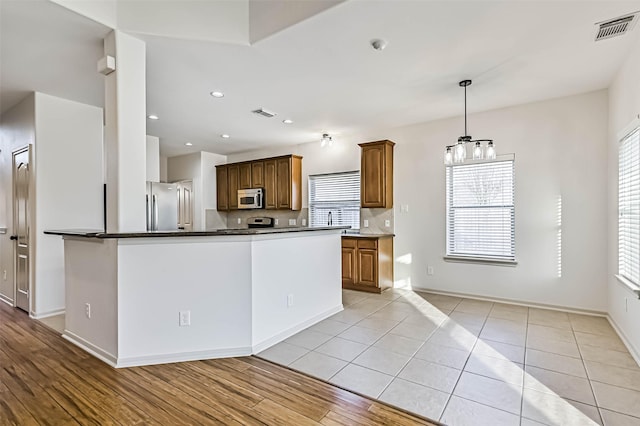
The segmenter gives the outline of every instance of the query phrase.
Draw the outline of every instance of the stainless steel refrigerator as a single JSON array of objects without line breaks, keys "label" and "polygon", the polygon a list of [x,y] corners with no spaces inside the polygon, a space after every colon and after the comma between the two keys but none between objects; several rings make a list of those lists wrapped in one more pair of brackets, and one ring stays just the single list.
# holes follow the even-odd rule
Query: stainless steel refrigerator
[{"label": "stainless steel refrigerator", "polygon": [[146,222],[148,231],[166,231],[178,229],[178,196],[176,184],[171,184],[151,182],[147,182],[146,191],[146,205],[147,211]]}]

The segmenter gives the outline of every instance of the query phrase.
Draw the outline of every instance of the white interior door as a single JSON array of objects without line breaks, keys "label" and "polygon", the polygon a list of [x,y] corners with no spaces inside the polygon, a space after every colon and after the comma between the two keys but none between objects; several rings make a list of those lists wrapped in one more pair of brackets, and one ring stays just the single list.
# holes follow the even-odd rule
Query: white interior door
[{"label": "white interior door", "polygon": [[29,227],[30,208],[29,197],[30,170],[29,163],[29,148],[25,147],[13,153],[13,205],[14,219],[13,223],[14,231],[11,239],[15,241],[15,279],[15,303],[17,307],[28,312],[29,308],[30,270],[29,266],[30,260]]}]

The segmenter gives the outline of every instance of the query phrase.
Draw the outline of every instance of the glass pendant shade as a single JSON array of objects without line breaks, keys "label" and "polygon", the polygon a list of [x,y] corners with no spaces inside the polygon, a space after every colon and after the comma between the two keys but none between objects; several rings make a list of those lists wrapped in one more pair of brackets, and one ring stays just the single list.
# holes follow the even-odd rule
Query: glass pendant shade
[{"label": "glass pendant shade", "polygon": [[473,157],[471,157],[475,160],[481,160],[483,157],[483,149],[480,142],[476,142],[473,151]]},{"label": "glass pendant shade", "polygon": [[450,146],[449,148],[448,146],[445,151],[444,158],[444,164],[448,166],[449,165],[453,164],[453,157]]},{"label": "glass pendant shade", "polygon": [[454,149],[454,162],[457,163],[461,163],[465,161],[466,157],[466,151],[464,143],[460,142],[458,142]]},{"label": "glass pendant shade", "polygon": [[486,159],[491,160],[495,160],[496,158],[496,153],[493,142],[491,141],[489,141],[487,146],[486,153]]}]

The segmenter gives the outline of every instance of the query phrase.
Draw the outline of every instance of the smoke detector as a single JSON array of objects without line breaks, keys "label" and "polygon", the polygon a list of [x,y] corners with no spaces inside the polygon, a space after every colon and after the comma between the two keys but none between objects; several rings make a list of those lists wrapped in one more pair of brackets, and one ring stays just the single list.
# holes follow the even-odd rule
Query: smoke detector
[{"label": "smoke detector", "polygon": [[374,39],[370,41],[370,44],[374,50],[381,51],[385,49],[388,43],[386,40],[380,39]]},{"label": "smoke detector", "polygon": [[634,12],[634,13],[597,23],[597,32],[595,37],[595,41],[598,41],[623,35],[633,29],[638,19],[638,12]]},{"label": "smoke detector", "polygon": [[268,118],[271,118],[277,115],[276,113],[272,112],[269,111],[262,108],[251,111],[254,113]]}]

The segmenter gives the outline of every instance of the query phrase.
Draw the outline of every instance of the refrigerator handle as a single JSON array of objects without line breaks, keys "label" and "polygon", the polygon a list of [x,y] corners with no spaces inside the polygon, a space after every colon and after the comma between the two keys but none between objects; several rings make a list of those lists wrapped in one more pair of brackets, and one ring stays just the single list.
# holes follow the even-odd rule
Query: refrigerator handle
[{"label": "refrigerator handle", "polygon": [[152,206],[153,211],[152,224],[152,230],[156,231],[158,227],[158,208],[156,196],[154,193],[152,196]]},{"label": "refrigerator handle", "polygon": [[146,194],[146,227],[147,231],[150,231],[151,229],[151,211],[149,203],[149,196],[150,195]]}]

